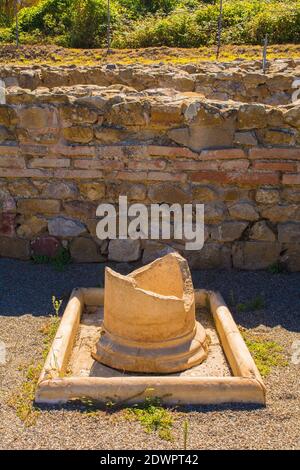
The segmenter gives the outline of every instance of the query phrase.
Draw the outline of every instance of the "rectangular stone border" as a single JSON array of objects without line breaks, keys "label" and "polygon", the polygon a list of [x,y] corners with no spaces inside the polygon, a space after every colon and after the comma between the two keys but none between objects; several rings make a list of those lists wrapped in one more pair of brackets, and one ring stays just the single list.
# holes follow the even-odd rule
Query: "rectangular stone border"
[{"label": "rectangular stone border", "polygon": [[265,405],[266,401],[266,390],[260,374],[231,314],[220,293],[203,290],[195,290],[196,306],[210,306],[221,344],[234,376],[230,377],[211,377],[137,376],[131,376],[104,378],[98,377],[64,377],[75,340],[84,306],[99,306],[104,304],[104,288],[75,288],[72,293],[46,360],[39,379],[35,397],[36,403],[63,403],[73,399],[88,398],[104,403],[110,402],[131,404],[143,401],[146,396],[160,397],[163,402],[170,405],[181,404],[192,404],[251,403]]}]

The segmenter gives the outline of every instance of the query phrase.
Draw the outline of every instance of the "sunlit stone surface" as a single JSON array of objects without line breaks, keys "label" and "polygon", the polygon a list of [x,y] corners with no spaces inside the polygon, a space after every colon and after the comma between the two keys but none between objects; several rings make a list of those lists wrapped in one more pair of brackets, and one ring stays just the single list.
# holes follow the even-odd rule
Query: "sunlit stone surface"
[{"label": "sunlit stone surface", "polygon": [[155,373],[169,373],[188,369],[200,363],[206,359],[208,352],[209,338],[201,324],[195,320],[195,306],[194,291],[190,271],[186,260],[176,253],[171,253],[126,276],[117,273],[106,267],[105,280],[104,317],[101,336],[93,356],[98,361],[104,364],[117,369],[127,371]]}]

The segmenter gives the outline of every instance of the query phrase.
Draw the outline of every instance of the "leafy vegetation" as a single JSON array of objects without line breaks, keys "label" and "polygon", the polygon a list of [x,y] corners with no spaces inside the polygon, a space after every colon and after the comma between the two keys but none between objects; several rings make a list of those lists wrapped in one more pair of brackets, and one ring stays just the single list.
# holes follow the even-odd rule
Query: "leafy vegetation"
[{"label": "leafy vegetation", "polygon": [[46,255],[33,255],[32,257],[32,261],[36,264],[50,264],[58,271],[64,271],[67,265],[71,263],[71,257],[70,253],[66,248],[62,247],[61,247],[55,256],[51,257],[50,257]]},{"label": "leafy vegetation", "polygon": [[287,270],[286,269],[283,263],[279,262],[276,262],[269,266],[268,271],[272,274],[278,274],[283,273]]},{"label": "leafy vegetation", "polygon": [[270,341],[245,329],[241,329],[241,333],[248,348],[254,359],[258,369],[261,375],[265,377],[270,374],[273,367],[283,367],[288,365],[283,353],[283,348],[278,343],[274,341]]},{"label": "leafy vegetation", "polygon": [[58,299],[54,296],[52,296],[52,300],[53,308],[54,308],[56,317],[58,317],[59,313],[59,311],[63,302],[63,300],[62,299]]},{"label": "leafy vegetation", "polygon": [[143,404],[136,405],[131,408],[126,409],[126,419],[138,420],[148,434],[154,431],[158,432],[160,438],[168,441],[172,440],[172,432],[173,421],[171,413],[166,409],[162,407],[159,399],[157,398],[147,397]]},{"label": "leafy vegetation", "polygon": [[245,312],[261,310],[266,307],[265,306],[265,300],[263,294],[260,294],[249,300],[243,303],[238,303],[236,306],[238,312]]},{"label": "leafy vegetation", "polygon": [[[199,47],[214,44],[216,39],[216,31],[219,13],[219,0],[111,0],[112,46],[116,48],[159,46],[186,47]],[[84,48],[101,47],[105,45],[107,25],[107,0],[22,0],[19,15],[20,43],[41,42],[50,42],[69,47],[80,47]],[[261,44],[267,32],[271,44],[300,43],[300,0],[223,0],[223,27],[222,42],[226,44]],[[3,0],[0,7],[0,42],[12,42],[15,30],[13,0]]]},{"label": "leafy vegetation", "polygon": [[183,449],[186,450],[187,450],[188,439],[189,431],[189,423],[187,419],[185,419],[183,425]]}]

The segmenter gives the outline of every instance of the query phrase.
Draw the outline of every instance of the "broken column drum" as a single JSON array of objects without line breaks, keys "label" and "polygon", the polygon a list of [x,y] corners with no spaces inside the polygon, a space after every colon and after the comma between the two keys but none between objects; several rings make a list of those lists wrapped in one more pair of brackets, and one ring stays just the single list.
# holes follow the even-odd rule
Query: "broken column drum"
[{"label": "broken column drum", "polygon": [[92,355],[98,361],[110,367],[125,371],[155,373],[171,373],[188,369],[200,363],[207,358],[209,339],[204,328],[195,318],[195,304],[194,291],[190,271],[186,260],[176,253],[172,253],[137,270],[126,276],[117,273],[107,267],[105,273],[104,318],[100,338]]}]

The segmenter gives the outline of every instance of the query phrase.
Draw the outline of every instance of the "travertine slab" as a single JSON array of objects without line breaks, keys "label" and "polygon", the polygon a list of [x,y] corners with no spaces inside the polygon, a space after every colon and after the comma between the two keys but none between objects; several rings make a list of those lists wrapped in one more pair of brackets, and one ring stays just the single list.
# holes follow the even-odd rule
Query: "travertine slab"
[{"label": "travertine slab", "polygon": [[91,311],[97,310],[104,303],[104,289],[98,288],[80,288],[73,291],[69,302],[62,318],[61,324],[50,349],[39,379],[35,397],[36,403],[63,403],[73,399],[88,398],[104,403],[110,402],[131,404],[143,401],[148,394],[160,398],[164,404],[204,404],[237,403],[253,403],[262,405],[266,403],[266,391],[261,377],[226,304],[220,294],[204,290],[195,290],[195,302],[198,307],[210,307],[215,326],[225,355],[234,376],[204,376],[198,377],[192,376],[164,376],[160,375],[132,376],[127,375],[102,377],[84,376],[65,376],[66,370],[78,332],[80,319],[84,310]]}]

